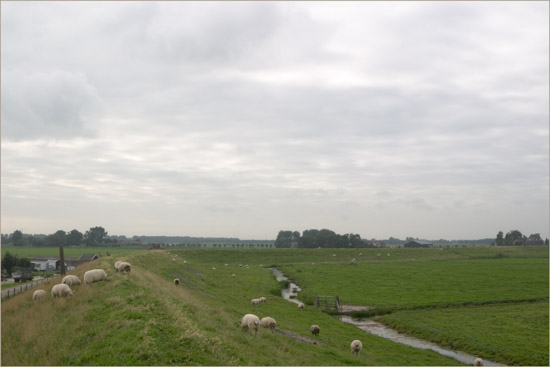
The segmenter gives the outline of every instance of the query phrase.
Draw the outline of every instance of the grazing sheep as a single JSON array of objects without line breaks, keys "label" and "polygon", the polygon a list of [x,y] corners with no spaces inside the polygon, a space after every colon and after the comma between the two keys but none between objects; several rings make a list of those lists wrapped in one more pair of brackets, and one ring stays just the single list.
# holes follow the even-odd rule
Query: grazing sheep
[{"label": "grazing sheep", "polygon": [[304,303],[298,303],[298,308],[299,310],[303,310],[305,306],[304,307]]},{"label": "grazing sheep", "polygon": [[364,254],[360,253],[359,252],[359,256],[362,256]]},{"label": "grazing sheep", "polygon": [[264,328],[268,328],[272,330],[274,330],[276,326],[276,320],[271,317],[265,317],[260,320],[260,326]]},{"label": "grazing sheep", "polygon": [[75,275],[67,275],[62,279],[62,283],[65,284],[70,285],[68,286],[80,285],[81,283],[80,279]]},{"label": "grazing sheep", "polygon": [[119,264],[123,262],[119,260],[115,262],[114,267],[115,271],[118,272],[119,272]]},{"label": "grazing sheep", "polygon": [[241,321],[241,327],[244,331],[246,329],[251,330],[253,329],[255,333],[259,330],[258,329],[260,323],[260,319],[256,315],[252,314],[247,314],[245,315],[244,315]]},{"label": "grazing sheep", "polygon": [[239,267],[242,267],[242,264],[239,264]]},{"label": "grazing sheep", "polygon": [[183,260],[185,261],[182,263],[187,264],[187,260]]},{"label": "grazing sheep", "polygon": [[483,365],[483,360],[480,358],[476,358],[474,361],[474,366],[483,366],[484,364]]},{"label": "grazing sheep", "polygon": [[236,276],[236,274],[233,273],[232,276],[234,279]]},{"label": "grazing sheep", "polygon": [[311,333],[316,336],[318,336],[318,335],[320,331],[320,329],[318,325],[312,325],[310,329]]},{"label": "grazing sheep", "polygon": [[176,261],[176,259],[174,258],[172,258],[172,261]]},{"label": "grazing sheep", "polygon": [[85,273],[83,278],[85,283],[88,284],[101,281],[108,281],[109,279],[107,273],[102,269],[95,269],[85,272]]},{"label": "grazing sheep", "polygon": [[331,255],[334,257],[337,255],[335,254]]},{"label": "grazing sheep", "polygon": [[126,273],[131,271],[131,264],[127,262],[119,261],[118,260],[115,264],[115,270],[118,272],[126,272]]},{"label": "grazing sheep", "polygon": [[259,299],[261,303],[265,303],[266,301],[266,297],[260,297]]},{"label": "grazing sheep", "polygon": [[46,291],[44,290],[36,290],[33,294],[32,298],[33,300],[34,301],[45,296],[46,295]]},{"label": "grazing sheep", "polygon": [[359,356],[362,349],[362,345],[361,341],[357,340],[353,340],[351,344],[351,353],[356,355]]},{"label": "grazing sheep", "polygon": [[212,267],[212,270],[216,270],[216,268],[214,267]]},{"label": "grazing sheep", "polygon": [[256,306],[260,305],[261,301],[260,299],[252,299],[251,302],[252,305]]},{"label": "grazing sheep", "polygon": [[352,265],[356,263],[356,259],[354,257],[350,262]]},{"label": "grazing sheep", "polygon": [[51,291],[52,298],[61,297],[65,297],[69,296],[69,297],[73,295],[73,293],[69,286],[61,283],[62,284],[58,284],[54,285]]},{"label": "grazing sheep", "polygon": [[179,278],[175,278],[173,281],[174,285],[176,285],[176,286],[180,284],[180,280]]},{"label": "grazing sheep", "polygon": [[224,264],[224,266],[228,266],[230,264]]}]

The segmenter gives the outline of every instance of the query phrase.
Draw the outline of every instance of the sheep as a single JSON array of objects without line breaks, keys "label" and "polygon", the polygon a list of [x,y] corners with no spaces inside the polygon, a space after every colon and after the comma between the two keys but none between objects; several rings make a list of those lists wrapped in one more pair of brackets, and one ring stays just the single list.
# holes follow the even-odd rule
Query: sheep
[{"label": "sheep", "polygon": [[39,299],[40,298],[44,297],[46,295],[46,291],[44,290],[36,290],[33,294],[32,298],[33,300],[34,301]]},{"label": "sheep", "polygon": [[476,358],[474,361],[474,366],[483,366],[484,364],[483,365],[483,360],[480,358]]},{"label": "sheep", "polygon": [[187,260],[184,260],[183,263],[186,264],[187,264]]},{"label": "sheep", "polygon": [[119,272],[119,265],[122,261],[119,260],[115,262],[114,267],[115,271],[118,272]]},{"label": "sheep", "polygon": [[360,253],[359,252],[359,256],[362,256],[364,254]]},{"label": "sheep", "polygon": [[304,307],[304,303],[300,303],[302,302],[298,303],[298,308],[299,310],[303,310],[305,306]]},{"label": "sheep", "polygon": [[216,270],[216,268],[214,267],[212,267],[212,270]]},{"label": "sheep", "polygon": [[356,259],[354,257],[352,260],[351,258],[350,264],[352,264],[352,265],[356,263]]},{"label": "sheep", "polygon": [[351,343],[351,353],[356,355],[359,356],[362,349],[362,345],[361,341],[357,340],[353,340]]},{"label": "sheep", "polygon": [[260,320],[260,326],[264,328],[268,328],[272,330],[272,331],[275,329],[276,325],[276,320],[271,317],[265,317]]},{"label": "sheep", "polygon": [[251,302],[252,305],[256,306],[260,305],[261,302],[260,299],[252,299]]},{"label": "sheep", "polygon": [[331,255],[334,257],[337,255],[335,254]]},{"label": "sheep", "polygon": [[60,283],[62,284],[58,284],[54,285],[51,291],[52,298],[69,296],[69,297],[73,295],[73,293],[69,286],[66,284]]},{"label": "sheep", "polygon": [[118,272],[126,272],[126,273],[131,271],[131,264],[127,262],[119,261],[118,260],[115,264],[115,270]]},{"label": "sheep", "polygon": [[172,261],[175,262],[177,260],[174,258],[172,258]]},{"label": "sheep", "polygon": [[261,303],[265,303],[266,301],[266,297],[260,297],[259,299]]},{"label": "sheep", "polygon": [[83,278],[85,283],[88,284],[101,281],[108,281],[109,279],[107,273],[102,269],[95,269],[85,272],[85,273]]},{"label": "sheep", "polygon": [[62,279],[62,283],[65,284],[70,285],[68,286],[80,285],[81,283],[80,279],[75,275],[67,275]]},{"label": "sheep", "polygon": [[236,278],[236,274],[233,273],[232,276],[234,278]]},{"label": "sheep", "polygon": [[246,329],[250,330],[254,329],[255,335],[258,330],[258,328],[260,323],[260,319],[256,315],[252,314],[248,314],[244,315],[241,321],[241,327],[244,331]]},{"label": "sheep", "polygon": [[311,333],[316,336],[318,336],[318,335],[320,331],[320,329],[318,325],[312,325],[310,329]]},{"label": "sheep", "polygon": [[175,278],[173,281],[174,285],[176,285],[176,286],[180,284],[180,280],[179,278]]}]

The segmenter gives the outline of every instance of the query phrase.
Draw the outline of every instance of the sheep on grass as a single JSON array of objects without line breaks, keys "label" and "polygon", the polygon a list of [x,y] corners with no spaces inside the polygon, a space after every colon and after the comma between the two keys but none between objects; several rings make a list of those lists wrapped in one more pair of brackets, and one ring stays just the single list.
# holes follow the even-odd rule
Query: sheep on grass
[{"label": "sheep on grass", "polygon": [[173,281],[174,285],[176,285],[176,286],[180,284],[180,280],[179,278],[175,278]]},{"label": "sheep on grass", "polygon": [[302,302],[298,303],[298,309],[300,310],[304,310],[305,306],[304,303],[300,303]]},{"label": "sheep on grass", "polygon": [[361,341],[357,340],[353,340],[351,343],[351,353],[355,355],[359,356],[362,349],[362,345]]},{"label": "sheep on grass", "polygon": [[255,334],[258,330],[259,324],[260,324],[260,320],[257,315],[251,314],[247,314],[245,315],[244,315],[241,321],[241,328],[244,330],[254,330]]},{"label": "sheep on grass", "polygon": [[261,301],[260,299],[252,299],[251,302],[252,305],[256,306],[260,305]]},{"label": "sheep on grass", "polygon": [[276,321],[274,318],[270,317],[265,317],[260,320],[260,326],[264,328],[268,328],[272,330],[272,331],[275,329],[276,325]]},{"label": "sheep on grass", "polygon": [[260,297],[259,299],[261,303],[265,303],[266,301],[266,297]]},{"label": "sheep on grass", "polygon": [[474,361],[474,366],[483,366],[484,364],[483,365],[483,360],[480,358],[476,358]]},{"label": "sheep on grass", "polygon": [[73,293],[69,286],[61,283],[62,284],[58,284],[54,285],[51,291],[52,298],[72,296],[74,294]]},{"label": "sheep on grass", "polygon": [[131,264],[127,262],[119,261],[118,260],[115,264],[115,268],[116,272],[122,272],[127,273],[131,271]]},{"label": "sheep on grass", "polygon": [[106,272],[102,269],[95,269],[85,272],[85,273],[83,278],[85,283],[88,284],[101,281],[109,281],[108,276]]},{"label": "sheep on grass", "polygon": [[65,284],[67,284],[69,286],[80,285],[81,283],[80,279],[75,275],[67,275],[62,279],[62,283]]},{"label": "sheep on grass", "polygon": [[39,299],[45,296],[46,295],[46,291],[44,290],[36,290],[33,294],[32,298],[33,300],[34,301]]},{"label": "sheep on grass", "polygon": [[320,329],[318,325],[312,325],[310,329],[311,333],[316,336],[318,336],[318,335],[320,331]]},{"label": "sheep on grass", "polygon": [[236,274],[233,273],[232,276],[234,278],[236,278]]}]

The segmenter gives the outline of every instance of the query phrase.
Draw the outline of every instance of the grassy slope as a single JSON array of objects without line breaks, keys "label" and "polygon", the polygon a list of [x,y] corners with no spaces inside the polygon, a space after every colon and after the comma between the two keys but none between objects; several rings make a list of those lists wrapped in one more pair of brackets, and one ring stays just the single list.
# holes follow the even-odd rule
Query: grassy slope
[{"label": "grassy slope", "polygon": [[[73,298],[52,300],[49,296],[37,302],[31,300],[32,291],[25,292],[2,303],[2,364],[7,365],[456,365],[454,361],[438,355],[430,351],[418,350],[369,335],[352,326],[342,323],[312,307],[300,312],[294,305],[268,293],[278,286],[268,269],[259,266],[258,262],[265,260],[265,250],[243,255],[237,251],[204,250],[200,251],[180,251],[176,262],[171,261],[172,256],[164,251],[138,252],[119,257],[104,258],[84,265],[72,272],[81,277],[85,271],[93,267],[105,268],[111,277],[111,281],[75,287]],[[262,329],[256,336],[240,330],[238,323],[241,316],[251,311],[262,317],[268,315],[277,318],[279,327],[307,336],[310,324],[317,323],[322,327],[319,341],[323,346],[306,344]],[[117,259],[129,260],[134,266],[129,276],[114,273],[112,266]],[[359,358],[349,354],[349,343],[354,339],[362,339],[365,349]],[[250,305],[250,298],[268,296],[268,302],[257,309]],[[177,275],[184,281],[181,287],[175,287],[171,281]],[[250,260],[251,269],[239,268],[236,263]],[[52,284],[37,287],[50,291]],[[183,265],[183,257],[189,260],[189,264]]]}]

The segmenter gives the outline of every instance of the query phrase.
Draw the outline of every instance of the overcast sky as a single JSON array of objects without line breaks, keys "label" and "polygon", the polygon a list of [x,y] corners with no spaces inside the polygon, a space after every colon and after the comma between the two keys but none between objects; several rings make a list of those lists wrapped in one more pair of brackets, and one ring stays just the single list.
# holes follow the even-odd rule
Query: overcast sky
[{"label": "overcast sky", "polygon": [[492,237],[512,229],[549,236],[549,2],[50,2],[1,2],[1,164],[1,232],[48,233],[103,226],[110,234],[216,236],[274,240],[280,230],[330,229],[340,233],[358,233],[364,238],[470,239]]}]

